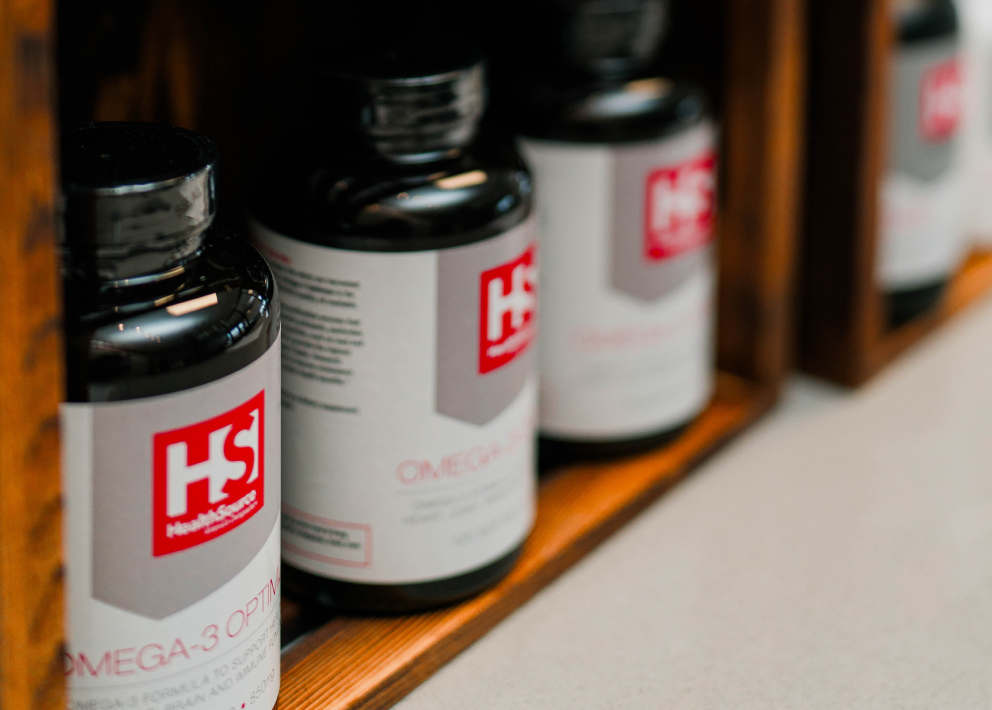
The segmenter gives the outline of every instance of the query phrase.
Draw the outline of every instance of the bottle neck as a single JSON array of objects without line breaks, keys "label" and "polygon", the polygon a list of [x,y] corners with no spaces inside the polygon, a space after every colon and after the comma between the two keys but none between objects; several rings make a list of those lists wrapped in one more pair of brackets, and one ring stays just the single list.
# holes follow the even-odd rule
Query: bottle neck
[{"label": "bottle neck", "polygon": [[152,283],[169,278],[199,254],[216,209],[213,168],[210,166],[194,174],[156,184],[69,191],[65,197],[63,252],[64,268],[68,277],[79,277],[116,287]]},{"label": "bottle neck", "polygon": [[125,245],[114,247],[101,246],[90,249],[63,248],[63,271],[67,279],[95,284],[102,290],[111,289],[123,289],[139,286],[149,286],[171,280],[185,273],[202,251],[205,233],[185,235],[182,239],[162,241],[140,247]]},{"label": "bottle neck", "polygon": [[314,114],[318,127],[331,125],[331,143],[340,144],[342,136],[354,138],[375,157],[394,164],[413,165],[458,157],[475,139],[485,107],[484,74],[483,64],[479,63],[468,67],[422,77],[382,78],[336,75],[316,102]]},{"label": "bottle neck", "polygon": [[468,140],[457,144],[450,144],[443,146],[438,146],[434,149],[428,145],[423,146],[397,147],[393,145],[385,145],[381,142],[373,141],[368,141],[367,147],[374,157],[390,165],[405,166],[418,166],[458,158],[472,140]]},{"label": "bottle neck", "polygon": [[892,10],[896,26],[896,32],[900,43],[907,44],[954,38],[958,33],[959,26],[957,14],[953,3],[948,0],[898,0],[893,6]]},{"label": "bottle neck", "polygon": [[651,62],[658,52],[668,29],[669,0],[586,0],[577,4],[565,30],[565,55],[573,67],[588,75],[606,80],[623,80],[633,76]]}]

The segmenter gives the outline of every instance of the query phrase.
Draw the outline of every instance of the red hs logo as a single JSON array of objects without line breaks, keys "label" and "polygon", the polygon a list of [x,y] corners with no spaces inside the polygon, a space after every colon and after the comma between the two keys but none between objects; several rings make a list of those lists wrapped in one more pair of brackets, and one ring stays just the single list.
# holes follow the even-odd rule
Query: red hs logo
[{"label": "red hs logo", "polygon": [[672,167],[656,169],[648,174],[646,190],[644,257],[649,261],[659,261],[676,256],[707,244],[712,236],[715,219],[716,155],[710,150],[702,155]]},{"label": "red hs logo", "polygon": [[261,510],[264,504],[264,390],[243,404],[217,417],[182,428],[155,434],[153,440],[153,556],[162,556],[190,548],[220,536],[245,522]]},{"label": "red hs logo", "polygon": [[962,80],[959,62],[956,58],[928,69],[923,75],[920,93],[920,130],[924,139],[931,142],[939,142],[951,138],[958,128],[962,115]]},{"label": "red hs logo", "polygon": [[531,245],[525,252],[512,261],[481,273],[480,343],[479,360],[479,374],[485,374],[506,364],[523,352],[535,337],[536,331],[537,279],[536,246]]}]

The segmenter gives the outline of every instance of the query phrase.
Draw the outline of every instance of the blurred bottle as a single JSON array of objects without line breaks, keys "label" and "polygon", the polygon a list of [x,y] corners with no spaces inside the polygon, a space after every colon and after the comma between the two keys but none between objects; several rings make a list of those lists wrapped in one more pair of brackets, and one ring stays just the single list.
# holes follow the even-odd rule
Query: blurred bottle
[{"label": "blurred bottle", "polygon": [[882,224],[877,279],[886,297],[888,325],[895,328],[931,310],[938,304],[950,277],[959,263],[964,246],[963,228],[964,187],[960,151],[960,132],[962,117],[962,73],[958,17],[951,0],[898,0],[893,8],[897,32],[897,46],[891,69],[889,120],[888,170],[881,191]]},{"label": "blurred bottle", "polygon": [[521,136],[521,147],[534,172],[542,249],[540,400],[541,451],[546,461],[626,453],[655,446],[673,438],[704,409],[711,396],[714,379],[713,351],[715,266],[714,247],[717,130],[708,113],[706,95],[694,84],[677,80],[659,70],[656,59],[671,25],[668,0],[545,0],[525,10],[524,23],[546,37],[541,50],[515,68],[511,99],[502,100],[505,115]]},{"label": "blurred bottle", "polygon": [[959,0],[958,5],[961,17],[964,64],[964,128],[962,138],[967,183],[966,234],[975,246],[986,249],[992,248],[992,0]]}]

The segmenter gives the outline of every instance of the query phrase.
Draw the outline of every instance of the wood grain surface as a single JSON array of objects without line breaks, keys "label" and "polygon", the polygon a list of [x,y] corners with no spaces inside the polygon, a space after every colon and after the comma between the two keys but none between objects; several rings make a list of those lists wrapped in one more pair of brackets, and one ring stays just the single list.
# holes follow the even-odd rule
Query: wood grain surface
[{"label": "wood grain surface", "polygon": [[513,572],[495,588],[456,607],[420,615],[379,618],[336,618],[294,646],[283,656],[279,710],[372,710],[391,706],[630,519],[674,483],[694,465],[766,411],[774,399],[771,391],[730,375],[721,375],[717,394],[711,406],[690,430],[672,445],[644,455],[615,462],[577,466],[559,470],[542,479],[536,525]]},{"label": "wood grain surface", "polygon": [[55,250],[54,192],[54,124],[51,100],[52,54],[50,31],[52,2],[0,0],[0,269],[0,508],[0,598],[4,599],[0,616],[0,708],[7,710],[61,710],[64,706],[62,686],[62,605],[58,425],[57,410],[62,388],[58,274]]},{"label": "wood grain surface", "polygon": [[888,0],[811,0],[810,130],[808,143],[805,235],[800,273],[801,289],[799,344],[800,365],[809,372],[847,384],[859,384],[870,375],[870,352],[875,348],[883,328],[882,303],[875,281],[875,264],[879,216],[878,191],[884,168],[885,128],[888,81],[888,61],[893,39]]},{"label": "wood grain surface", "polygon": [[778,387],[791,363],[793,281],[802,182],[806,62],[805,0],[726,0],[726,58],[724,82],[724,132],[722,230],[720,247],[719,338],[719,360],[721,368]]}]

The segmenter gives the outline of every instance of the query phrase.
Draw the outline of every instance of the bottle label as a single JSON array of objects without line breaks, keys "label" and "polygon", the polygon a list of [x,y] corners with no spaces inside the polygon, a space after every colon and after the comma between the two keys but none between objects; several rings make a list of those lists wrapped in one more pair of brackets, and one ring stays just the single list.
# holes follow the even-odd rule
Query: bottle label
[{"label": "bottle label", "polygon": [[261,358],[239,371],[217,381],[177,393],[121,402],[63,404],[61,409],[67,635],[64,667],[70,708],[133,708],[137,710],[273,708],[278,694],[280,649],[280,343],[278,339]]},{"label": "bottle label", "polygon": [[963,188],[958,150],[958,136],[963,110],[962,80],[956,40],[948,39],[898,49],[893,69],[889,133],[889,170],[883,182],[881,196],[881,239],[877,270],[878,280],[886,290],[913,288],[947,277],[954,269],[965,246],[963,235]]},{"label": "bottle label", "polygon": [[545,434],[566,439],[613,440],[645,436],[688,421],[704,407],[713,389],[714,258],[713,247],[716,179],[715,127],[708,122],[657,141],[623,145],[593,145],[529,139],[520,142],[535,176],[543,264],[541,289],[542,331],[540,354],[540,427]]},{"label": "bottle label", "polygon": [[441,579],[476,569],[503,557],[521,543],[533,524],[535,483],[533,436],[536,414],[534,359],[537,294],[537,253],[532,220],[484,242],[444,250],[394,253],[351,251],[318,246],[281,236],[259,225],[252,225],[257,246],[270,262],[281,289],[285,343],[283,369],[284,472],[283,557],[289,564],[317,575],[356,582],[411,583]]}]

